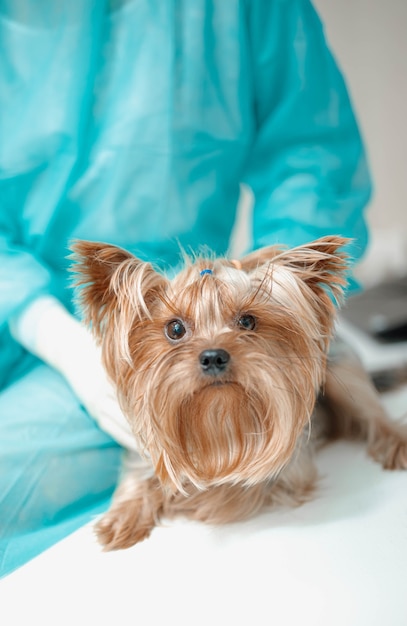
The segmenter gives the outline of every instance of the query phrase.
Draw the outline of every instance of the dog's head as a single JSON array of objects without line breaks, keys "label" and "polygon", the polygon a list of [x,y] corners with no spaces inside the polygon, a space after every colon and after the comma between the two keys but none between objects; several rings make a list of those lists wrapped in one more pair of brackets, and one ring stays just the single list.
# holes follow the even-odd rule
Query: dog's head
[{"label": "dog's head", "polygon": [[119,400],[142,450],[148,454],[162,483],[180,489],[189,481],[202,490],[214,484],[242,482],[252,484],[276,475],[290,459],[299,436],[310,419],[318,392],[324,380],[327,352],[335,318],[335,307],[332,300],[341,296],[347,264],[345,255],[338,250],[347,242],[339,237],[326,237],[289,251],[272,246],[252,253],[238,263],[222,258],[204,258],[186,259],[185,267],[172,281],[124,250],[107,244],[79,241],[73,247],[78,297],[86,321],[102,346],[104,365],[118,392]]}]

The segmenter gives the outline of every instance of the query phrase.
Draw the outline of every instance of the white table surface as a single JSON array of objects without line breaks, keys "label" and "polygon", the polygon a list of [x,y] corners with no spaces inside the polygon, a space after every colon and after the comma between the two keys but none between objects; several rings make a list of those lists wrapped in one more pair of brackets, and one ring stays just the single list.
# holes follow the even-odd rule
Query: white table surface
[{"label": "white table surface", "polygon": [[[237,626],[241,624],[287,626],[407,626],[407,472],[387,472],[368,458],[362,445],[340,441],[325,448],[318,457],[321,480],[316,498],[298,509],[268,512],[253,520],[221,528],[215,528],[180,520],[154,530],[150,539],[126,551],[103,553],[93,537],[92,524],[84,527],[0,581],[0,625],[5,626],[22,626],[26,624],[45,626],[125,624],[185,626]],[[407,411],[407,387],[383,396],[392,416],[400,417]]]}]

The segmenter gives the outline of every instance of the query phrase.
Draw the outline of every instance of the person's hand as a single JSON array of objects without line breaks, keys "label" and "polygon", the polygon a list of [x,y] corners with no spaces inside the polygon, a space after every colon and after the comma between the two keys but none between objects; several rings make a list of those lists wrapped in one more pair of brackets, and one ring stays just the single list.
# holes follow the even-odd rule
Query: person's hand
[{"label": "person's hand", "polygon": [[36,300],[10,322],[10,331],[14,338],[29,351],[57,370],[63,375],[86,410],[95,420],[101,428],[126,449],[137,450],[136,442],[129,425],[119,406],[116,393],[101,363],[101,351],[90,332],[64,308],[58,300],[50,296],[42,296]]}]

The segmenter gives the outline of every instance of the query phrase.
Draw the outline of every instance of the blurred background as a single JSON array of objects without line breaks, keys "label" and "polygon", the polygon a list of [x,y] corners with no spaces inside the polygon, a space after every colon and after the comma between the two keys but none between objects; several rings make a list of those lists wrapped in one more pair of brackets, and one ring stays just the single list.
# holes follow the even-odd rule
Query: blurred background
[{"label": "blurred background", "polygon": [[367,287],[395,276],[407,274],[407,48],[407,0],[314,0],[314,4],[322,19],[331,48],[344,73],[366,145],[374,183],[374,194],[369,208],[368,217],[371,230],[371,241],[369,249],[357,272],[360,280]]}]

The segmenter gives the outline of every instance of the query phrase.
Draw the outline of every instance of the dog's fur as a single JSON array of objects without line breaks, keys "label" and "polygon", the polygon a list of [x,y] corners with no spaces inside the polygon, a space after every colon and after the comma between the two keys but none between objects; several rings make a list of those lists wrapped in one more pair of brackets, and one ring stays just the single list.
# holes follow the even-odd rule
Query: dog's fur
[{"label": "dog's fur", "polygon": [[307,245],[288,250],[273,246],[251,253],[238,263],[222,258],[186,258],[184,269],[172,281],[123,249],[101,243],[78,241],[73,246],[78,297],[86,321],[102,346],[104,367],[117,389],[120,404],[129,421],[142,455],[149,461],[146,467],[131,472],[118,487],[111,508],[97,524],[97,535],[106,549],[126,548],[146,538],[160,519],[182,515],[216,525],[244,519],[274,504],[299,505],[311,496],[317,476],[313,453],[321,443],[332,437],[358,437],[367,441],[368,453],[386,468],[407,468],[407,428],[388,419],[376,391],[355,355],[346,347],[330,361],[327,357],[335,322],[335,300],[341,301],[348,261],[341,250],[347,241],[339,237],[324,237]]}]

